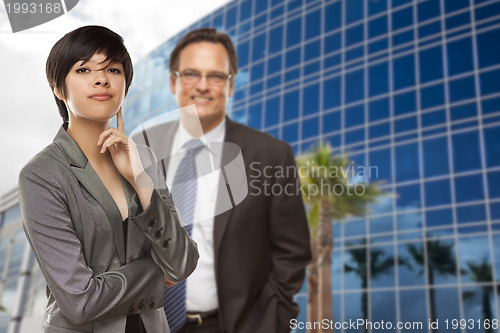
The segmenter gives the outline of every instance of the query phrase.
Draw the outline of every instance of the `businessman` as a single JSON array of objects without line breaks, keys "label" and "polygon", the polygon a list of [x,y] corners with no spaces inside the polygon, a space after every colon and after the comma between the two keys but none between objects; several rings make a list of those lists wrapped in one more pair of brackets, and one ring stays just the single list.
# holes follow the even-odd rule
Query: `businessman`
[{"label": "businessman", "polygon": [[[172,182],[172,197],[198,246],[200,257],[197,268],[184,285],[180,283],[166,290],[164,307],[172,332],[232,333],[269,332],[290,332],[290,319],[297,317],[299,309],[292,299],[302,286],[306,266],[311,260],[309,233],[302,199],[297,190],[298,184],[293,153],[289,145],[269,135],[235,122],[226,115],[226,105],[233,92],[238,69],[236,52],[229,36],[212,28],[204,28],[189,32],[174,48],[170,57],[170,86],[180,108],[194,104],[201,127],[200,132],[184,121],[146,128],[140,135],[135,136],[134,140],[148,145],[160,156],[182,155],[182,159],[163,159],[163,168],[168,180]],[[236,144],[240,148],[247,180],[252,183],[245,198],[230,209],[219,209],[217,204],[226,188],[211,185],[227,182],[225,178],[202,184],[199,180],[190,188],[176,189],[177,180],[192,177],[204,167],[199,157],[209,149],[207,142],[220,142]],[[269,184],[275,193],[269,192]]]}]

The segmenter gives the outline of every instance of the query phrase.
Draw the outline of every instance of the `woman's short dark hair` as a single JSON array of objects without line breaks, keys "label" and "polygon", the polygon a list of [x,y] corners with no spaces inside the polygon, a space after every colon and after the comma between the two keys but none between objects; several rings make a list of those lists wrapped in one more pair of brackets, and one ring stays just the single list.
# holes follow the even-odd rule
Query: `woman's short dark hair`
[{"label": "woman's short dark hair", "polygon": [[223,45],[228,53],[229,59],[230,73],[233,79],[235,78],[238,72],[238,61],[235,49],[231,39],[226,33],[218,31],[214,28],[200,28],[192,31],[186,34],[178,43],[170,54],[169,69],[172,76],[178,70],[180,53],[186,46],[192,43],[203,42],[219,43]]},{"label": "woman's short dark hair", "polygon": [[[100,26],[85,26],[68,33],[57,42],[52,48],[46,62],[46,74],[50,87],[53,92],[58,91],[62,93],[63,98],[66,94],[65,79],[73,65],[79,61],[87,62],[95,53],[101,53],[107,56],[106,60],[123,64],[126,83],[125,93],[127,93],[133,78],[133,66],[128,52],[121,36],[107,28]],[[68,111],[64,102],[53,93],[61,116],[64,122],[68,122]]]}]

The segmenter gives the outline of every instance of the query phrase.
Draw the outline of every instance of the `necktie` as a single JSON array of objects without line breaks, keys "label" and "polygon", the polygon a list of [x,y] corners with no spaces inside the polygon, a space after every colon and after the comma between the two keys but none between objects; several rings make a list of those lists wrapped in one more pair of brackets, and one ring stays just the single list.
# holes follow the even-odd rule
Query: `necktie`
[{"label": "necktie", "polygon": [[[197,185],[196,180],[197,176],[195,158],[197,153],[201,151],[204,146],[199,139],[192,139],[185,143],[183,147],[187,150],[186,154],[180,163],[175,174],[171,193],[175,204],[185,222],[187,231],[191,235],[193,221],[196,201]],[[186,280],[177,283],[174,287],[164,289],[164,309],[169,325],[171,332],[174,333],[180,329],[186,322],[186,307],[185,303],[186,293]]]}]

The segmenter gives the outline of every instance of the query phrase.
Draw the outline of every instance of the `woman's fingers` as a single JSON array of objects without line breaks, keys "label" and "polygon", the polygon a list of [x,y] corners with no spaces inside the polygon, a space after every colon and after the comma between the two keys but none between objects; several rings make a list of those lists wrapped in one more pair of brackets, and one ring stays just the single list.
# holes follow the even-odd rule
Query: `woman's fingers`
[{"label": "woman's fingers", "polygon": [[124,125],[122,113],[122,108],[121,106],[117,114],[117,130],[122,133],[125,133],[124,129]]},{"label": "woman's fingers", "polygon": [[123,134],[116,129],[112,128],[108,128],[108,129],[102,132],[99,137],[97,144],[100,145],[102,144],[101,153],[103,153],[106,151],[107,147],[109,147],[113,144],[120,143],[126,145],[128,144],[128,137]]},{"label": "woman's fingers", "polygon": [[115,129],[110,127],[110,128],[107,129],[100,134],[98,140],[97,145],[101,145],[104,140],[108,137],[113,134],[113,131],[117,131]]},{"label": "woman's fingers", "polygon": [[[136,146],[132,139],[131,139],[118,129],[110,127],[102,132],[99,136],[97,144],[101,145],[100,153],[110,152],[114,164],[119,173],[132,184],[134,184],[136,177],[144,172]],[[123,122],[121,112],[118,116],[117,121],[118,127],[123,130]]]},{"label": "woman's fingers", "polygon": [[110,147],[113,145],[118,144],[122,144],[126,145],[128,142],[128,138],[117,135],[112,135],[106,139],[102,145],[101,152],[102,153],[104,153],[108,147]]}]

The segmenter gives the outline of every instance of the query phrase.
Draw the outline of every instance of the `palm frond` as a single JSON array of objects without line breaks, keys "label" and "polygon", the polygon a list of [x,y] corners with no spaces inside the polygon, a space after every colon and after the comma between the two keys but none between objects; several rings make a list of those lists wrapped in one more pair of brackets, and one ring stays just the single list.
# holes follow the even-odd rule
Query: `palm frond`
[{"label": "palm frond", "polygon": [[302,195],[305,202],[311,207],[323,199],[328,199],[331,204],[331,217],[336,221],[341,222],[351,216],[361,217],[367,212],[369,204],[374,202],[381,196],[386,194],[381,190],[379,182],[372,183],[359,181],[353,179],[354,164],[350,163],[350,159],[345,155],[332,155],[332,148],[328,143],[315,146],[308,153],[297,158],[298,171],[301,187]]}]

